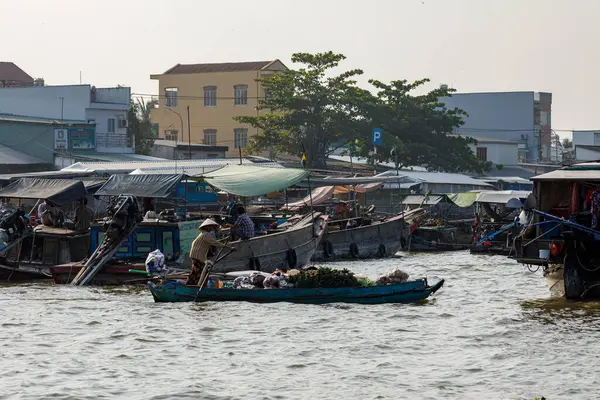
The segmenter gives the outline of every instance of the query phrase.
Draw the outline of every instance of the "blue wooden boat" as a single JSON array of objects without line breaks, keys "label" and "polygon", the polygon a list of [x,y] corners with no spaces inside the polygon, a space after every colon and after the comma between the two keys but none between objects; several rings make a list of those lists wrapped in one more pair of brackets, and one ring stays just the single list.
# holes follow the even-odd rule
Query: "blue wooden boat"
[{"label": "blue wooden boat", "polygon": [[244,301],[260,303],[287,302],[310,304],[341,303],[373,304],[414,302],[426,299],[440,289],[445,281],[441,280],[433,286],[429,286],[426,278],[394,285],[345,288],[318,288],[302,289],[298,288],[280,289],[243,289],[221,288],[203,288],[200,292],[197,287],[187,286],[180,281],[171,280],[156,284],[152,282],[147,283],[156,302],[182,302],[231,301]]}]

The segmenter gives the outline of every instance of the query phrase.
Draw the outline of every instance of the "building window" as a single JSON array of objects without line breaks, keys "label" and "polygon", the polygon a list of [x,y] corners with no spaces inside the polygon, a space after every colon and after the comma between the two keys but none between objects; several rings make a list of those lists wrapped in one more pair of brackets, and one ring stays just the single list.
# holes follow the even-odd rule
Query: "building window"
[{"label": "building window", "polygon": [[175,107],[177,106],[178,98],[178,88],[165,88],[165,106],[168,107]]},{"label": "building window", "polygon": [[239,129],[234,129],[234,147],[237,148],[244,148],[247,146],[248,138],[248,129],[244,128],[237,128]]},{"label": "building window", "polygon": [[109,120],[108,118],[108,127],[107,132],[110,133],[115,133],[115,120],[114,118],[110,118]]},{"label": "building window", "polygon": [[217,100],[216,96],[217,88],[216,86],[208,86],[204,87],[204,106],[207,107],[215,107],[217,104]]},{"label": "building window", "polygon": [[248,86],[246,85],[237,85],[235,86],[234,87],[234,105],[247,105],[248,101]]},{"label": "building window", "polygon": [[165,130],[165,139],[168,140],[177,141],[178,135],[178,130],[174,130],[170,129],[172,130]]},{"label": "building window", "polygon": [[478,159],[482,161],[487,161],[487,148],[485,147],[477,147],[476,150],[476,154]]},{"label": "building window", "polygon": [[217,131],[212,129],[206,129],[208,130],[204,130],[204,143],[205,145],[216,146],[217,141],[216,140],[217,135]]}]

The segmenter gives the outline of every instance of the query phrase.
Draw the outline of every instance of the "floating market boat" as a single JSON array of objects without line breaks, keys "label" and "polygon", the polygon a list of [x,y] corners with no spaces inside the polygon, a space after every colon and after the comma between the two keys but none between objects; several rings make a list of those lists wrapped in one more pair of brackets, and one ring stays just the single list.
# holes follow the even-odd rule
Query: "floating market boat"
[{"label": "floating market boat", "polygon": [[554,171],[531,178],[534,183],[534,192],[523,205],[528,218],[520,220],[523,227],[515,240],[515,260],[529,266],[533,265],[541,267],[551,293],[575,300],[600,298],[600,226],[598,222],[600,215],[600,162],[590,162],[571,165]]},{"label": "floating market boat", "polygon": [[[424,214],[423,209],[415,209],[401,214],[380,220],[372,220],[367,224],[344,229],[331,229],[324,235],[321,243],[314,257],[315,261],[349,258],[357,259],[380,258],[396,254],[408,240],[410,233],[410,228],[420,216]],[[335,225],[335,221],[330,221],[328,226]]]},{"label": "floating market boat", "polygon": [[[42,225],[32,226],[24,214],[21,219],[27,223],[20,227],[3,227],[9,232],[13,232],[10,242],[5,244],[0,250],[0,280],[19,282],[51,278],[50,267],[57,264],[83,260],[88,254],[90,236],[89,232],[75,231],[71,229],[53,227]],[[40,199],[46,199],[59,206],[66,205],[78,200],[89,193],[88,191],[99,187],[101,183],[97,181],[84,181],[61,179],[22,178],[0,190],[0,197],[35,200]]]},{"label": "floating market boat", "polygon": [[192,302],[221,301],[242,301],[262,303],[287,302],[309,304],[344,303],[367,304],[398,303],[413,302],[423,300],[437,292],[445,284],[443,279],[430,287],[426,278],[397,284],[376,286],[333,288],[305,288],[265,289],[202,288],[187,286],[179,281],[167,281],[156,284],[152,282],[147,283],[156,302]]},{"label": "floating market boat", "polygon": [[[346,209],[348,216],[340,217],[340,213],[328,219],[328,228],[313,258],[314,261],[332,261],[342,259],[358,259],[381,258],[394,255],[400,250],[402,243],[406,243],[410,233],[410,228],[418,218],[425,213],[421,208],[393,215],[381,217],[374,216],[374,205],[364,209],[357,204],[353,210]],[[322,208],[331,200],[333,195],[365,193],[376,190],[383,186],[384,182],[397,180],[397,177],[370,177],[332,178],[313,180],[311,184],[318,187],[302,199],[282,207],[282,210],[291,210],[308,209],[314,206]],[[341,201],[334,205],[347,205],[349,202]],[[350,202],[358,203],[356,200]]]}]

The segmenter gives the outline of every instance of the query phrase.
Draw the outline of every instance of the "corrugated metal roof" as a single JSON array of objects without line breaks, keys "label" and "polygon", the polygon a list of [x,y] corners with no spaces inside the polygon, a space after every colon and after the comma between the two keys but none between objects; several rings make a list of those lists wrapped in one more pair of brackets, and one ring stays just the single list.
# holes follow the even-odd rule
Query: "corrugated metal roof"
[{"label": "corrugated metal roof", "polygon": [[557,170],[544,174],[536,176],[530,179],[536,181],[600,181],[600,169],[573,170],[565,169],[560,169],[562,170]]},{"label": "corrugated metal roof", "polygon": [[32,156],[26,154],[0,144],[0,164],[6,165],[27,164],[49,164],[49,163],[39,158]]},{"label": "corrugated metal roof", "polygon": [[495,177],[489,176],[490,177],[486,176],[487,177],[479,178],[479,180],[489,183],[493,182],[495,183],[500,181],[508,183],[530,184],[533,183],[528,179],[527,179],[519,177],[503,177],[493,176]]},{"label": "corrugated metal roof", "polygon": [[73,155],[78,158],[86,159],[86,158],[90,160],[90,162],[123,162],[146,161],[165,161],[166,159],[162,158],[138,154],[130,153],[112,153],[90,152],[80,151],[78,152],[73,152]]},{"label": "corrugated metal roof", "polygon": [[[99,174],[103,174],[130,173],[137,170],[141,170],[147,173],[171,174],[185,170],[195,170],[202,174],[202,167],[206,170],[209,168],[215,169],[230,164],[239,164],[239,158],[230,158],[228,159],[207,159],[185,160],[136,161],[126,162],[79,162],[63,169],[60,171],[81,172],[87,172]],[[277,163],[255,163],[247,159],[242,159],[243,164],[252,164],[262,166],[282,166]]]},{"label": "corrugated metal roof", "polygon": [[19,173],[0,174],[0,180],[10,180],[19,178],[30,177],[58,178],[81,177],[87,176],[92,173],[86,172],[80,172],[58,171],[43,171],[39,172]]},{"label": "corrugated metal roof", "polygon": [[239,62],[217,63],[185,64],[178,64],[163,73],[164,75],[171,74],[183,74],[200,73],[223,72],[254,71],[263,69],[276,60],[271,60],[267,61]]},{"label": "corrugated metal roof", "polygon": [[[466,175],[453,173],[432,172],[416,171],[411,171],[401,170],[400,174],[417,182],[437,184],[447,184],[466,185],[488,187],[491,185]],[[392,176],[396,174],[396,171],[387,171],[377,175],[378,176]]]},{"label": "corrugated metal roof", "polygon": [[27,116],[12,114],[0,114],[0,122],[6,121],[11,122],[19,122],[52,125],[64,124],[83,125],[88,125],[88,120],[64,120],[48,118],[37,117]]}]

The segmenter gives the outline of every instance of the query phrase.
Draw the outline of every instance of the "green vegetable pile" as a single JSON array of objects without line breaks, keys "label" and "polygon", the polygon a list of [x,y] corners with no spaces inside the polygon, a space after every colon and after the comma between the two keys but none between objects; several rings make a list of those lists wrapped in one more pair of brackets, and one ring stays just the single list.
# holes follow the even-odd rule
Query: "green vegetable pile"
[{"label": "green vegetable pile", "polygon": [[372,286],[374,283],[366,279],[360,278],[356,278],[352,272],[347,269],[339,270],[323,267],[316,270],[308,271],[302,271],[298,275],[288,277],[288,282],[293,283],[298,288],[332,288],[353,287]]}]

